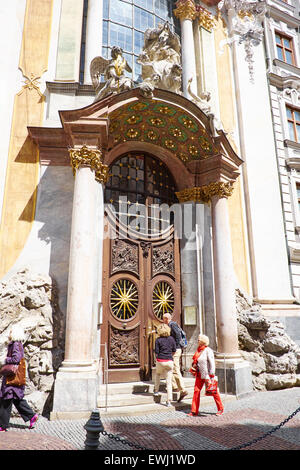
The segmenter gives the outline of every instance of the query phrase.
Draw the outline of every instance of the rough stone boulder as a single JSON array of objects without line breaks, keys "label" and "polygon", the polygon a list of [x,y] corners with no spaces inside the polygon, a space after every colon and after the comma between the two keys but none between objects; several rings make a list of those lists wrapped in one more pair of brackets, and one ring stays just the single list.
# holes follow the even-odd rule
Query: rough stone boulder
[{"label": "rough stone boulder", "polygon": [[299,372],[300,356],[300,349],[296,343],[286,334],[285,327],[278,321],[269,319],[264,316],[259,305],[254,303],[250,297],[238,289],[236,292],[236,301],[238,324],[238,330],[239,346],[242,357],[250,363],[252,367],[253,386],[255,390],[273,390],[292,387],[300,385],[300,376]]},{"label": "rough stone boulder", "polygon": [[23,269],[8,279],[0,283],[0,365],[4,362],[6,355],[10,325],[15,322],[24,328],[26,335],[26,340],[24,344],[24,351],[27,368],[27,381],[25,391],[26,399],[36,412],[47,414],[51,408],[51,404],[55,374],[63,358],[64,344],[64,318],[58,307],[57,296],[57,291],[54,281],[47,275],[33,273],[27,269]]}]

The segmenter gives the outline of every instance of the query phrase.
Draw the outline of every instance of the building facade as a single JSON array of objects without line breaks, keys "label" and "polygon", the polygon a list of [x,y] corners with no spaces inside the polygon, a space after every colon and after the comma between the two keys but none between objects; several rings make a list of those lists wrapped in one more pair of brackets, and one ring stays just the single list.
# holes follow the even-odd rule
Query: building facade
[{"label": "building facade", "polygon": [[[178,0],[14,0],[0,7],[2,22],[0,42],[8,52],[2,55],[2,124],[0,187],[1,212],[0,277],[4,281],[23,268],[50,275],[58,285],[58,303],[65,320],[64,358],[57,373],[54,388],[53,417],[84,412],[95,407],[100,383],[107,377],[110,383],[150,380],[155,370],[153,347],[156,329],[166,311],[171,313],[187,332],[189,344],[182,361],[184,370],[188,371],[200,331],[208,335],[219,367],[226,361],[232,392],[241,396],[251,391],[251,367],[239,354],[235,295],[237,288],[259,303],[270,318],[281,318],[293,340],[299,343],[299,189],[298,158],[300,150],[299,4],[297,0],[256,2],[241,0],[204,1]],[[94,76],[90,63],[100,67]],[[123,53],[114,56],[116,45]]]}]

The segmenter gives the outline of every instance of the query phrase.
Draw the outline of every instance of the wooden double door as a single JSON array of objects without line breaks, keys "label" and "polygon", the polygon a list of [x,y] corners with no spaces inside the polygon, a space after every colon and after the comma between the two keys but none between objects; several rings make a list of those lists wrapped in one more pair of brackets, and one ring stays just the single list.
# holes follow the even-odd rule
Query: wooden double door
[{"label": "wooden double door", "polygon": [[154,348],[157,326],[162,323],[163,313],[171,313],[174,320],[180,322],[181,304],[180,271],[179,240],[175,238],[172,228],[167,237],[147,239],[115,238],[107,237],[104,241],[103,274],[103,318],[101,328],[101,343],[106,343],[108,359],[108,383],[149,380],[155,363]]}]

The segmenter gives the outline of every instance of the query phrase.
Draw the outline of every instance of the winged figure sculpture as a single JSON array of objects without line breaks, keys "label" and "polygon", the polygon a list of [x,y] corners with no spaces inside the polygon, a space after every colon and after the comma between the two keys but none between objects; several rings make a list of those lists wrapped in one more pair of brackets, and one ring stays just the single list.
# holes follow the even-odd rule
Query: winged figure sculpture
[{"label": "winged figure sculpture", "polygon": [[[123,56],[123,52],[121,48],[117,46],[114,46],[111,51],[111,59],[106,59],[100,56],[95,57],[90,64],[90,73],[93,86],[96,92],[95,102],[112,93],[114,94],[131,89],[133,86],[133,81],[129,77],[125,76],[125,70],[131,74],[132,70],[125,58]],[[101,75],[103,75],[105,82],[101,82]]]}]

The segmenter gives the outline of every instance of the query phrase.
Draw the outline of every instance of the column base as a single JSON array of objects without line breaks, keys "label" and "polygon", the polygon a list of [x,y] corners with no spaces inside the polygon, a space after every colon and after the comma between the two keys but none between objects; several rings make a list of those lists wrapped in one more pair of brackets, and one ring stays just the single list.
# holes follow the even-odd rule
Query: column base
[{"label": "column base", "polygon": [[76,419],[89,416],[90,412],[97,407],[97,396],[99,388],[99,379],[95,365],[90,363],[77,363],[63,362],[57,374],[54,386],[53,409],[50,415],[50,420],[61,419]]},{"label": "column base", "polygon": [[242,398],[248,396],[253,393],[252,373],[252,369],[250,363],[236,356],[236,358],[230,357],[225,359],[216,358],[216,374],[218,378],[219,384],[219,389],[221,393],[226,393],[235,395],[238,398]]}]

